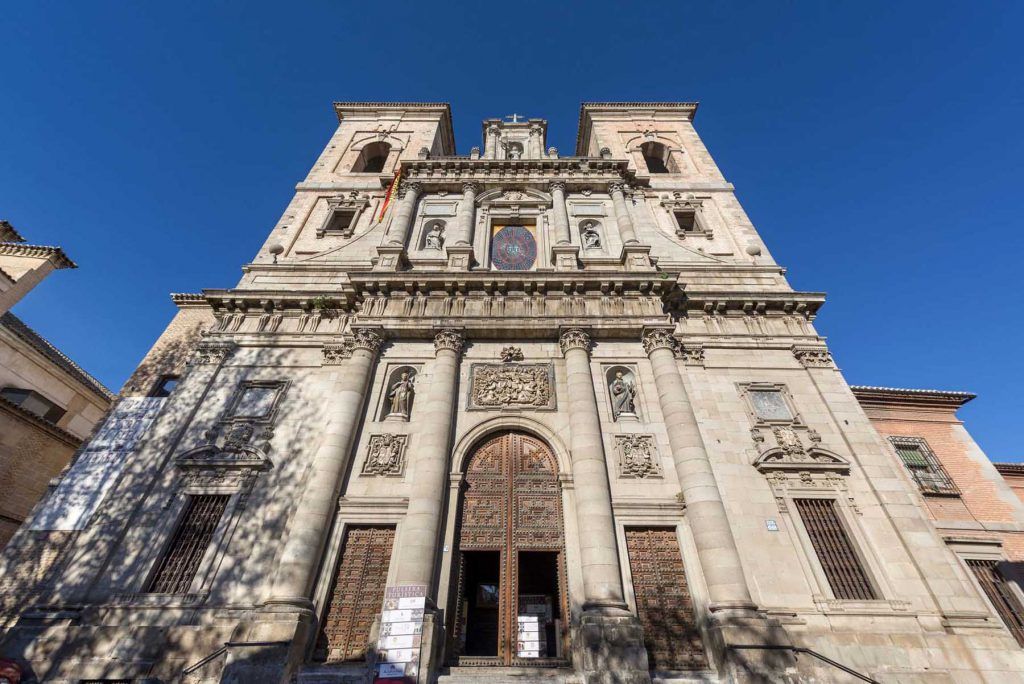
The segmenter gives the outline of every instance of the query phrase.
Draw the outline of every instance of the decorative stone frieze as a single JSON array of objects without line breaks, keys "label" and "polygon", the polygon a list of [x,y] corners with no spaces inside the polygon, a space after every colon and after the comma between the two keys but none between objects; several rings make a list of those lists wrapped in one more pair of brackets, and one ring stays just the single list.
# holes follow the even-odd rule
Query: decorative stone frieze
[{"label": "decorative stone frieze", "polygon": [[199,344],[189,359],[188,363],[193,366],[206,365],[212,365],[221,363],[231,356],[237,346],[232,342],[207,340],[199,343]]},{"label": "decorative stone frieze", "polygon": [[792,351],[797,360],[806,368],[819,367],[829,368],[834,367],[834,362],[830,353],[827,348],[821,347],[808,347],[794,346]]},{"label": "decorative stone frieze", "polygon": [[592,343],[591,338],[588,332],[579,328],[574,328],[563,331],[560,336],[559,343],[563,355],[571,349],[581,349],[589,353]]},{"label": "decorative stone frieze", "polygon": [[662,469],[660,460],[653,436],[649,435],[627,434],[615,436],[615,448],[619,458],[619,476],[623,478],[635,478],[662,477]]},{"label": "decorative stone frieze", "polygon": [[471,370],[470,397],[469,410],[534,409],[555,409],[555,401],[552,364],[509,365],[487,364],[473,364]]},{"label": "decorative stone frieze", "polygon": [[371,476],[387,476],[394,477],[403,475],[405,464],[405,449],[409,436],[402,434],[378,434],[370,436],[362,471],[362,475]]},{"label": "decorative stone frieze", "polygon": [[354,349],[354,344],[350,341],[345,341],[339,344],[325,344],[322,349],[322,365],[337,365],[343,363],[344,360],[350,358]]},{"label": "decorative stone frieze", "polygon": [[453,329],[445,329],[437,332],[434,338],[435,353],[442,350],[449,350],[459,354],[461,353],[465,342],[464,337],[461,331]]}]

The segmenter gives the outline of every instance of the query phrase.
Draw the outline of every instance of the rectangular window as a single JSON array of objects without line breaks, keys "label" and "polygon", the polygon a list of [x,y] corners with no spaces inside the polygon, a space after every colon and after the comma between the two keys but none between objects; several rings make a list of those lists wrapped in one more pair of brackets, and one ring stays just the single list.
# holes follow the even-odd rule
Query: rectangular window
[{"label": "rectangular window", "polygon": [[983,560],[967,559],[966,563],[971,570],[995,609],[1011,633],[1020,645],[1024,646],[1024,607],[1012,589],[1010,584],[999,571],[995,560]]},{"label": "rectangular window", "polygon": [[168,397],[178,384],[179,380],[179,376],[175,375],[163,375],[158,380],[148,396],[155,398],[163,398]]},{"label": "rectangular window", "polygon": [[147,591],[152,593],[181,594],[187,593],[198,570],[203,557],[212,540],[213,536],[227,505],[230,495],[195,495],[190,497],[170,544],[164,553],[151,580]]},{"label": "rectangular window", "polygon": [[356,214],[355,210],[343,210],[339,209],[334,211],[331,216],[325,227],[324,232],[331,233],[347,233],[353,228],[352,224]]},{"label": "rectangular window", "polygon": [[749,395],[751,404],[759,419],[769,421],[793,421],[793,415],[781,391],[775,390],[750,390]]},{"label": "rectangular window", "polygon": [[906,437],[890,437],[890,440],[903,463],[917,483],[921,491],[926,494],[959,495],[959,490],[948,473],[924,440],[920,438]]},{"label": "rectangular window", "polygon": [[33,390],[11,387],[5,387],[0,392],[0,397],[52,423],[56,423],[63,417],[66,412],[63,408]]},{"label": "rectangular window", "polygon": [[677,233],[682,235],[701,232],[697,220],[695,211],[691,210],[675,210],[674,215],[677,225]]},{"label": "rectangular window", "polygon": [[834,500],[828,499],[795,499],[794,503],[798,511],[816,554],[836,598],[846,600],[873,600],[877,598],[873,589],[837,513]]},{"label": "rectangular window", "polygon": [[241,390],[230,413],[231,417],[240,418],[265,419],[269,417],[275,406],[281,387],[280,382],[261,385],[256,384],[244,386]]}]

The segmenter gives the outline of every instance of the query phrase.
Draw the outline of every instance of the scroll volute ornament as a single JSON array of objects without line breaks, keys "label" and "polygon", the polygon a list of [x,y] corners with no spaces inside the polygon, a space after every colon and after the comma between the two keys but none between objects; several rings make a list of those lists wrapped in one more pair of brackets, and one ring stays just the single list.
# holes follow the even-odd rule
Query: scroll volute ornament
[{"label": "scroll volute ornament", "polygon": [[580,349],[589,352],[592,342],[589,333],[581,329],[575,328],[566,330],[560,335],[560,345],[563,355],[572,349]]}]

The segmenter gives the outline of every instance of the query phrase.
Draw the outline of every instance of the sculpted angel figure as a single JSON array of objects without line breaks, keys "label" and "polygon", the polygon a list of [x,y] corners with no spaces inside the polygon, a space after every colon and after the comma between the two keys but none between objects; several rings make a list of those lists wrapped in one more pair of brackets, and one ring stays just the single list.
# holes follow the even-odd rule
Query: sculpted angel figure
[{"label": "sculpted angel figure", "polygon": [[634,384],[624,377],[623,371],[616,371],[615,377],[609,387],[611,394],[614,416],[617,417],[624,414],[635,415],[635,397],[637,389]]},{"label": "sculpted angel figure", "polygon": [[393,384],[390,389],[388,395],[390,402],[390,408],[389,415],[401,416],[407,418],[409,417],[412,401],[415,389],[414,384],[414,379],[408,371],[402,371],[400,379]]}]

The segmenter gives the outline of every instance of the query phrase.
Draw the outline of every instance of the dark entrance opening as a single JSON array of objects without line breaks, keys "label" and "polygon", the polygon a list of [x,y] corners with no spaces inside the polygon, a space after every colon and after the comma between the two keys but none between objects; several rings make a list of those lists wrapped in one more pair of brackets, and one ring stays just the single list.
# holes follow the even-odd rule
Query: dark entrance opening
[{"label": "dark entrance opening", "polygon": [[519,553],[518,572],[517,655],[521,658],[558,658],[562,656],[561,629],[563,622],[559,585],[558,566],[559,554],[555,552],[532,552],[524,551]]},{"label": "dark entrance opening", "polygon": [[496,551],[463,552],[465,579],[462,600],[465,624],[465,643],[463,653],[472,656],[498,656],[499,635],[500,577],[501,573],[500,552]]}]

